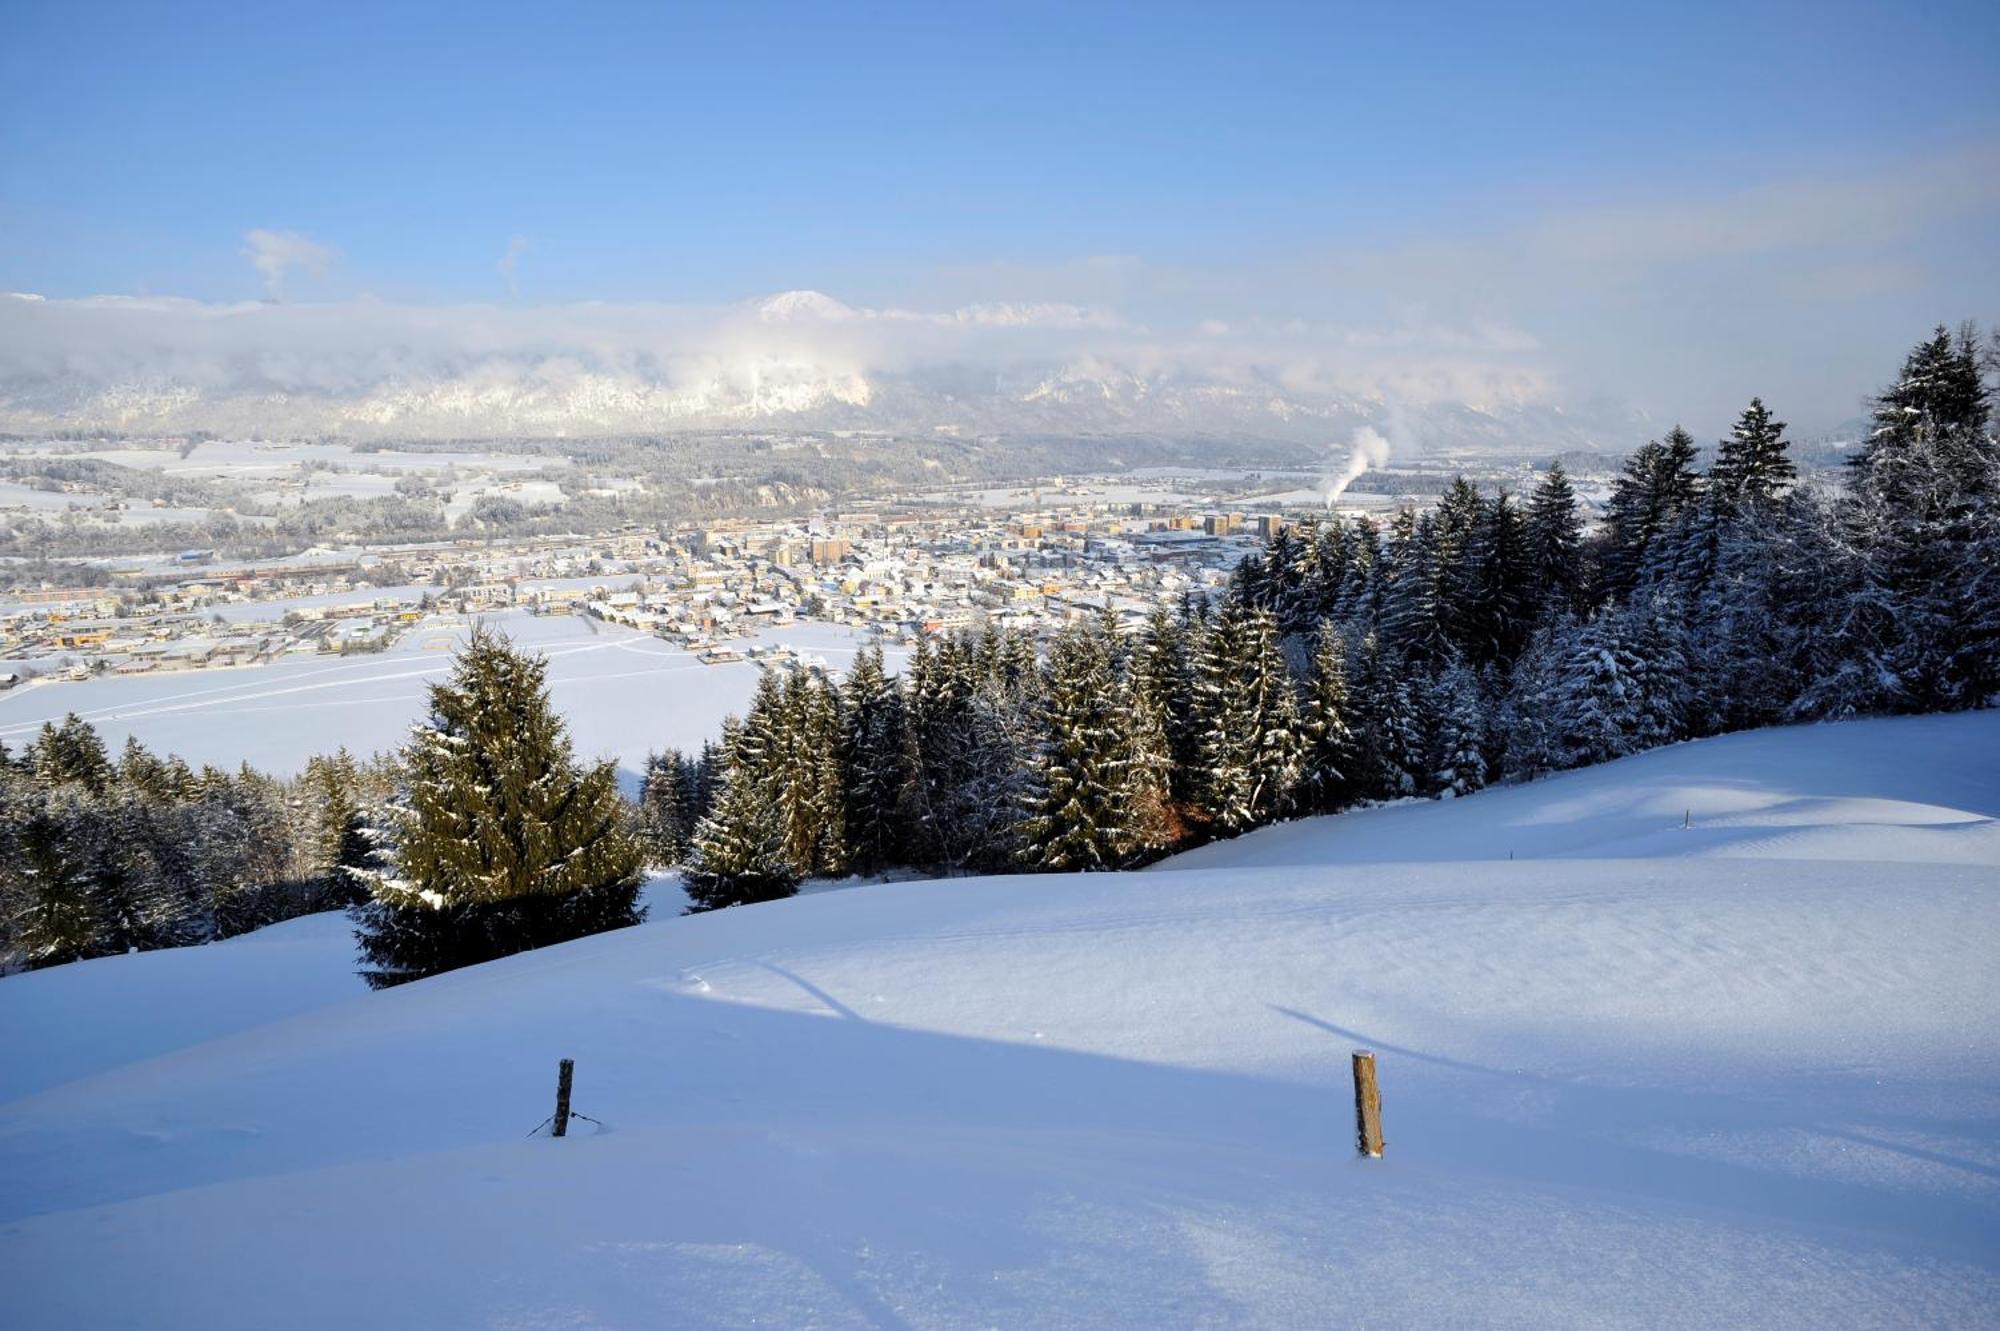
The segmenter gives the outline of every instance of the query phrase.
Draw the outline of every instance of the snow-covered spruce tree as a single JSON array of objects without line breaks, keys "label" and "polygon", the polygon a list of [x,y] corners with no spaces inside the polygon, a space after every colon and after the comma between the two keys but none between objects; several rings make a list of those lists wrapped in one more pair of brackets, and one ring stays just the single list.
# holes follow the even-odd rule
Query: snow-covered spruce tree
[{"label": "snow-covered spruce tree", "polygon": [[1496,666],[1509,669],[1535,627],[1541,604],[1534,590],[1535,573],[1530,559],[1526,519],[1504,491],[1482,509],[1479,522],[1460,558],[1465,570],[1458,580],[1469,590],[1452,628],[1462,659],[1475,669]]},{"label": "snow-covered spruce tree", "polygon": [[1124,714],[1123,738],[1126,748],[1123,787],[1130,812],[1128,860],[1144,859],[1173,846],[1185,834],[1173,792],[1174,771],[1170,718],[1158,694],[1146,687],[1141,654],[1135,649],[1117,681],[1114,703]]},{"label": "snow-covered spruce tree", "polygon": [[1548,753],[1551,768],[1569,768],[1606,761],[1681,738],[1677,728],[1683,678],[1669,613],[1650,604],[1601,615],[1578,632],[1549,697],[1551,740]]},{"label": "snow-covered spruce tree", "polygon": [[849,864],[846,823],[845,775],[841,758],[844,724],[839,693],[820,670],[796,671],[788,687],[787,710],[794,736],[786,772],[798,788],[791,802],[804,832],[798,851],[801,872],[824,877],[836,877],[847,873]]},{"label": "snow-covered spruce tree", "polygon": [[182,935],[179,905],[143,850],[144,805],[132,794],[116,788],[93,800],[83,797],[71,822],[72,850],[80,856],[90,887],[94,936],[90,950],[93,954],[110,955],[197,940]]},{"label": "snow-covered spruce tree", "polygon": [[286,838],[286,805],[276,782],[245,766],[238,773],[204,772],[197,825],[197,844],[208,892],[211,916],[217,937],[231,937],[298,914],[310,907],[314,884],[297,884],[291,877],[292,852]]},{"label": "snow-covered spruce tree", "polygon": [[1380,608],[1380,633],[1384,646],[1408,663],[1424,670],[1442,662],[1450,655],[1451,643],[1445,622],[1444,579],[1438,539],[1438,524],[1431,514],[1417,515],[1407,508],[1398,514],[1393,525]]},{"label": "snow-covered spruce tree", "polygon": [[430,689],[430,715],[415,726],[402,752],[402,783],[381,842],[393,845],[393,865],[371,874],[371,900],[356,910],[357,934],[371,987],[385,987],[513,953],[635,923],[644,915],[636,903],[642,851],[628,830],[611,763],[581,768],[546,694],[546,660],[516,650],[503,635],[481,628],[458,654],[450,678]]},{"label": "snow-covered spruce tree", "polygon": [[1165,739],[1170,802],[1181,804],[1194,798],[1189,782],[1196,758],[1194,711],[1194,631],[1186,620],[1163,605],[1155,607],[1140,635],[1131,662],[1131,687],[1136,702],[1143,704],[1160,723]]},{"label": "snow-covered spruce tree", "polygon": [[1374,631],[1379,621],[1383,584],[1386,574],[1386,560],[1380,529],[1372,519],[1364,516],[1355,519],[1351,527],[1350,562],[1333,613],[1354,631]]},{"label": "snow-covered spruce tree", "polygon": [[638,835],[650,862],[659,866],[678,866],[688,855],[694,821],[691,812],[694,784],[691,763],[677,750],[672,750],[648,756],[639,796]]},{"label": "snow-covered spruce tree", "polygon": [[1484,750],[1485,706],[1476,675],[1463,663],[1454,663],[1436,677],[1431,686],[1434,731],[1431,750],[1436,759],[1427,791],[1448,798],[1467,795],[1487,784],[1489,766]]},{"label": "snow-covered spruce tree", "polygon": [[723,771],[711,810],[694,831],[691,860],[683,877],[691,913],[784,898],[796,893],[801,874],[785,849],[783,827],[772,801],[769,784],[761,779],[766,759],[765,737],[733,720],[725,724]]},{"label": "snow-covered spruce tree", "polygon": [[1529,641],[1512,674],[1509,692],[1500,709],[1499,728],[1504,738],[1507,777],[1524,781],[1565,767],[1569,754],[1558,725],[1557,706],[1566,697],[1566,670],[1577,649],[1582,627],[1565,610],[1546,620]]},{"label": "snow-covered spruce tree", "polygon": [[1582,521],[1578,512],[1575,491],[1559,461],[1552,464],[1531,497],[1527,508],[1525,537],[1532,592],[1547,614],[1566,611],[1573,615],[1585,614],[1588,599]]},{"label": "snow-covered spruce tree", "polygon": [[1447,486],[1435,511],[1432,556],[1436,562],[1438,616],[1444,637],[1462,652],[1474,614],[1474,605],[1479,595],[1478,560],[1474,548],[1486,526],[1489,506],[1470,482],[1460,474]]},{"label": "snow-covered spruce tree", "polygon": [[1876,399],[1871,436],[1855,461],[1850,500],[1841,515],[1846,540],[1860,553],[1859,576],[1846,605],[1844,656],[1865,662],[1879,689],[1863,701],[1873,710],[1915,711],[1978,705],[2000,688],[2000,617],[1985,594],[1996,584],[1988,556],[2000,538],[2000,443],[1990,430],[1990,392],[1982,376],[1977,340],[1969,325],[1955,336],[1942,328],[1911,352],[1898,379]]},{"label": "snow-covered spruce tree", "polygon": [[117,784],[124,791],[149,804],[165,803],[180,797],[172,765],[149,752],[134,735],[127,739],[117,764]]},{"label": "snow-covered spruce tree", "polygon": [[24,790],[8,812],[9,836],[0,850],[0,904],[4,904],[10,954],[15,963],[31,968],[55,965],[101,953],[96,887],[91,877],[86,844],[89,795],[77,784],[67,784],[52,791]]},{"label": "snow-covered spruce tree", "polygon": [[718,795],[726,764],[725,748],[712,739],[704,740],[698,755],[693,760],[690,767],[691,785],[691,797],[689,806],[690,826],[695,825],[710,812]]},{"label": "snow-covered spruce tree", "polygon": [[1803,687],[1795,636],[1787,626],[1793,609],[1778,599],[1802,594],[1817,598],[1828,589],[1787,587],[1786,551],[1799,549],[1794,530],[1813,513],[1805,499],[1790,492],[1796,473],[1788,454],[1783,423],[1773,419],[1760,400],[1753,400],[1721,447],[1672,582],[1685,607],[1685,652],[1688,681],[1687,734],[1700,735],[1772,723],[1781,717]]},{"label": "snow-covered spruce tree", "polygon": [[1319,551],[1317,558],[1319,586],[1310,604],[1299,607],[1299,632],[1311,632],[1325,618],[1338,616],[1349,588],[1357,577],[1365,578],[1368,569],[1361,563],[1360,544],[1346,523],[1336,517],[1321,523],[1318,537]]},{"label": "snow-covered spruce tree", "polygon": [[1358,792],[1359,751],[1350,724],[1350,707],[1343,636],[1331,618],[1322,620],[1315,638],[1309,676],[1300,710],[1300,728],[1303,744],[1301,775],[1298,799],[1302,810],[1317,813],[1336,812],[1354,802]]},{"label": "snow-covered spruce tree", "polygon": [[1203,636],[1197,665],[1195,702],[1198,736],[1195,790],[1212,826],[1219,834],[1232,836],[1286,812],[1302,774],[1303,756],[1296,697],[1289,667],[1281,650],[1275,616],[1231,598]]},{"label": "snow-covered spruce tree", "polygon": [[1255,598],[1253,602],[1280,613],[1299,588],[1306,570],[1305,564],[1316,557],[1316,550],[1302,557],[1298,530],[1288,524],[1269,537],[1261,554],[1245,556],[1238,567],[1254,566],[1254,572],[1247,572],[1236,580],[1242,592]]},{"label": "snow-covered spruce tree", "polygon": [[903,854],[902,832],[897,814],[897,801],[907,776],[902,767],[904,721],[902,695],[885,673],[881,649],[878,644],[861,651],[844,681],[842,753],[848,848],[853,870],[864,875],[879,874]]},{"label": "snow-covered spruce tree", "polygon": [[110,787],[116,774],[102,741],[93,728],[74,713],[69,713],[60,725],[46,722],[25,755],[38,783],[47,790],[74,783],[90,796],[100,795]]},{"label": "snow-covered spruce tree", "polygon": [[1601,534],[1599,564],[1604,592],[1616,599],[1625,599],[1635,590],[1651,562],[1660,558],[1659,546],[1692,507],[1700,492],[1700,479],[1693,467],[1697,449],[1691,436],[1678,425],[1661,441],[1650,441],[1634,452],[1614,486],[1605,527]]},{"label": "snow-covered spruce tree", "polygon": [[1770,724],[1780,719],[1801,687],[1792,640],[1786,629],[1786,612],[1773,600],[1782,579],[1776,560],[1784,545],[1782,531],[1792,523],[1793,500],[1786,496],[1719,519],[1713,566],[1693,596],[1687,612],[1686,661],[1689,688],[1688,733],[1700,735]]},{"label": "snow-covered spruce tree", "polygon": [[1125,722],[1114,696],[1114,683],[1104,633],[1074,624],[1060,633],[1050,647],[1041,706],[1041,744],[1032,764],[1019,855],[1025,865],[1047,871],[1107,870],[1121,867],[1136,845],[1125,775],[1129,752],[1121,730]]},{"label": "snow-covered spruce tree", "polygon": [[[21,946],[20,961],[38,965],[199,941],[207,935],[152,861],[147,804],[110,764],[97,761],[104,751],[92,728],[72,717],[38,744],[40,761],[23,771],[10,767],[4,777],[5,825],[0,828],[0,901]],[[144,761],[144,749],[128,744],[125,757]]]},{"label": "snow-covered spruce tree", "polygon": [[1351,734],[1354,742],[1353,792],[1356,799],[1395,799],[1426,793],[1433,772],[1428,677],[1400,658],[1374,634],[1365,634],[1347,642]]},{"label": "snow-covered spruce tree", "polygon": [[298,784],[298,795],[308,814],[299,833],[303,843],[297,849],[299,862],[296,871],[300,877],[317,884],[318,907],[322,909],[351,908],[365,903],[368,893],[356,873],[371,867],[371,842],[367,836],[361,771],[352,756],[344,747],[331,756],[316,755],[308,761]]},{"label": "snow-covered spruce tree", "polygon": [[956,633],[938,640],[922,640],[911,660],[905,696],[908,783],[899,804],[913,861],[944,870],[1002,870],[1014,864],[1014,840],[1035,733],[1033,672],[1019,676],[1026,663],[1007,637],[1000,638],[991,662],[996,674],[982,670],[973,641]]},{"label": "snow-covered spruce tree", "polygon": [[1775,419],[1759,398],[1753,398],[1726,438],[1720,442],[1717,457],[1708,474],[1708,493],[1724,512],[1770,503],[1796,480],[1796,468],[1788,454],[1788,444],[1784,437],[1786,424]]}]

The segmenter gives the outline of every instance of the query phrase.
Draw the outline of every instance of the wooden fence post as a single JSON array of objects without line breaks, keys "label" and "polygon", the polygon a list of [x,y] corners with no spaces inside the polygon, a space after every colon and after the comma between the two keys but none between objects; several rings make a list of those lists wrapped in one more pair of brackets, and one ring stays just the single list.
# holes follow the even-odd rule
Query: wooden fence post
[{"label": "wooden fence post", "polygon": [[1368,1051],[1355,1051],[1352,1057],[1358,1149],[1363,1156],[1381,1158],[1384,1146],[1381,1125],[1381,1108],[1374,1053]]},{"label": "wooden fence post", "polygon": [[552,1137],[565,1137],[570,1112],[573,1066],[573,1059],[564,1058],[560,1061],[555,1114],[553,1118]]}]

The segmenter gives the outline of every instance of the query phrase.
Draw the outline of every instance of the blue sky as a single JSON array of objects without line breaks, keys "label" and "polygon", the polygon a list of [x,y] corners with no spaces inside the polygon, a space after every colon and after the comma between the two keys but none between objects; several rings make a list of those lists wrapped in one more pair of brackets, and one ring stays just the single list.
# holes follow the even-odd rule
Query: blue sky
[{"label": "blue sky", "polygon": [[[1996,313],[1995,192],[1980,182],[2000,141],[2000,5],[954,5],[117,5],[6,0],[0,55],[0,287],[62,298],[108,293],[335,302],[366,296],[418,306],[485,302],[721,302],[808,286],[857,304],[947,305],[962,300],[1068,300],[1164,322],[1330,320],[1355,329],[1504,323],[1543,344],[1571,390],[1634,391],[1591,359],[1612,313],[1643,325],[1631,344],[1662,360],[1660,398],[1707,362],[1679,368],[1669,340],[1702,327],[1707,296],[1735,293],[1717,319],[1731,341],[1778,318],[1810,321],[1829,355],[1874,363],[1927,322]],[[1727,234],[1747,208],[1762,239],[1698,255],[1618,254],[1622,232],[1698,227]],[[1825,208],[1865,212],[1907,192],[1894,221],[1789,246],[1785,218]],[[1742,269],[1773,253],[1795,287],[1746,309]],[[275,279],[249,259],[255,231],[282,235]],[[1568,243],[1620,270],[1555,262]],[[1822,270],[1854,289],[1829,316]]]}]

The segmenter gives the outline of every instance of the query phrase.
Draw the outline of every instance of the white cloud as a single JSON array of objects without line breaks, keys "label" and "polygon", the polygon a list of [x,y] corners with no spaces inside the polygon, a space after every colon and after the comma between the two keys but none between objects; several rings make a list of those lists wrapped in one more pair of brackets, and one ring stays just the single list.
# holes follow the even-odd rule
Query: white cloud
[{"label": "white cloud", "polygon": [[303,270],[315,276],[324,276],[337,254],[335,250],[321,244],[298,232],[286,230],[253,229],[245,233],[242,253],[260,273],[267,293],[274,299],[282,298],[285,278],[292,270]]},{"label": "white cloud", "polygon": [[[178,428],[200,428],[203,409],[247,419],[267,409],[273,421],[361,422],[387,429],[450,400],[491,418],[528,399],[600,404],[602,417],[628,429],[785,406],[900,404],[897,428],[931,428],[910,418],[938,403],[976,403],[974,428],[1009,428],[1006,413],[1026,403],[1090,403],[1110,421],[1138,419],[1174,392],[1219,413],[1188,428],[1219,428],[1280,398],[1303,417],[1393,393],[1410,402],[1520,403],[1545,400],[1550,384],[1526,338],[1440,324],[1367,330],[1329,325],[1235,324],[1220,332],[1197,319],[1153,329],[1105,311],[1056,302],[969,305],[937,310],[859,307],[809,290],[723,306],[593,302],[561,305],[397,305],[369,298],[319,303],[213,304],[174,298],[97,297],[0,306],[0,417],[24,427],[58,418],[103,420],[95,401],[130,402],[134,385],[170,395]],[[1020,428],[1061,428],[1052,417]],[[1145,416],[1149,429],[1174,418]]]},{"label": "white cloud", "polygon": [[[1552,207],[1507,227],[1407,235],[1390,243],[1169,265],[1124,256],[965,265],[905,276],[893,294],[797,291],[729,304],[638,302],[418,305],[359,298],[301,304],[226,304],[114,297],[0,301],[0,407],[39,420],[127,384],[169,385],[249,403],[261,395],[315,395],[344,402],[395,394],[492,393],[505,383],[584,385],[576,393],[635,404],[623,419],[725,398],[789,400],[817,384],[839,401],[887,402],[918,376],[940,397],[1078,402],[1103,383],[1139,403],[1200,383],[1209,400],[1354,399],[1482,407],[1616,403],[1712,433],[1759,393],[1805,431],[1844,421],[1932,323],[1989,313],[2000,299],[2000,271],[1988,238],[2000,207],[2000,150],[1989,147],[1710,195]],[[275,296],[294,272],[325,272],[334,251],[298,233],[252,231],[244,249]],[[511,289],[529,242],[514,236],[496,264]]]}]

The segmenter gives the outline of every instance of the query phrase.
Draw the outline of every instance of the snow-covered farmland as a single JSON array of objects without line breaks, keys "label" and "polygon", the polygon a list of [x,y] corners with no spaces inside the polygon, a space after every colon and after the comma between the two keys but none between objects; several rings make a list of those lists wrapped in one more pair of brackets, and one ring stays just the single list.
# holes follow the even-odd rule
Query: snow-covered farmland
[{"label": "snow-covered farmland", "polygon": [[[244,761],[274,773],[296,772],[310,756],[341,747],[363,754],[395,747],[424,707],[427,685],[442,678],[469,623],[442,619],[426,623],[381,655],[347,657],[310,656],[260,667],[46,683],[0,695],[0,740],[18,747],[43,725],[73,711],[91,722],[115,750],[132,734],[157,751],[232,767]],[[746,663],[704,665],[694,654],[651,635],[587,618],[507,612],[484,617],[522,645],[549,656],[551,696],[569,724],[580,757],[613,757],[627,774],[640,772],[647,752],[671,746],[691,749],[716,736],[725,715],[744,709],[760,667]],[[839,671],[850,665],[860,641],[847,630],[825,625],[799,624],[761,634],[757,641],[787,644]]]},{"label": "snow-covered farmland", "polygon": [[[205,949],[107,959],[0,981],[0,1032],[18,1076],[0,1113],[0,1268],[13,1326],[507,1326],[1983,1326],[2000,1306],[2000,775],[2000,713],[1762,732],[1690,744],[1519,788],[1279,827],[1136,874],[884,884],[641,926],[372,995],[327,977],[349,964],[338,921],[308,920]],[[1353,1158],[1347,1053],[1364,1044],[1380,1053],[1389,1149],[1383,1161]],[[578,1136],[535,1138],[560,1056],[577,1059]]]}]

